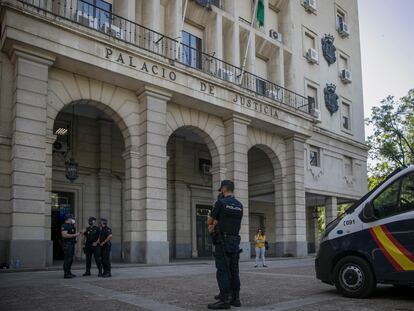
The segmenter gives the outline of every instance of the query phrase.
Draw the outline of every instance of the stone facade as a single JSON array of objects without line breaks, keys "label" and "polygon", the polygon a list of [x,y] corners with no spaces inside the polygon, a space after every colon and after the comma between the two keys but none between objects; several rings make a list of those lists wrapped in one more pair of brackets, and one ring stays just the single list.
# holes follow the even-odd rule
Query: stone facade
[{"label": "stone facade", "polygon": [[[356,199],[366,191],[366,146],[364,142],[362,90],[357,7],[356,1],[318,1],[316,11],[309,12],[302,1],[265,0],[265,25],[250,27],[252,11],[250,0],[224,0],[208,9],[188,0],[183,29],[200,40],[203,54],[180,49],[182,16],[185,0],[109,1],[113,15],[113,24],[71,8],[59,6],[56,1],[26,1],[10,0],[1,2],[3,16],[0,69],[0,262],[18,262],[25,267],[49,266],[57,256],[56,223],[56,208],[71,208],[78,221],[78,229],[85,228],[88,216],[107,217],[114,232],[113,258],[128,262],[165,263],[171,258],[190,258],[211,256],[209,242],[205,235],[205,213],[213,203],[220,180],[227,178],[235,181],[237,196],[245,207],[241,231],[243,259],[248,259],[253,250],[252,239],[257,227],[265,227],[270,244],[269,254],[276,256],[304,256],[316,246],[317,232],[314,211],[315,207],[325,207],[326,222],[335,218],[340,204]],[[328,65],[322,57],[320,40],[324,33],[335,34],[338,64]],[[339,111],[331,115],[324,105],[323,92],[326,83],[334,83],[339,97]],[[65,163],[70,157],[77,160],[79,177],[71,184],[65,176]],[[67,152],[57,151],[53,144],[61,138],[56,130],[61,126],[67,126]],[[310,63],[303,51],[310,43],[320,56],[316,63]],[[349,37],[336,30],[338,14],[344,17],[349,27]],[[343,83],[339,76],[342,69],[352,69],[352,83]],[[82,258],[81,246],[78,242],[76,257]],[[69,203],[59,203],[59,195],[65,196]],[[275,39],[271,31],[276,31],[280,36]],[[317,103],[310,105],[310,97]]]}]

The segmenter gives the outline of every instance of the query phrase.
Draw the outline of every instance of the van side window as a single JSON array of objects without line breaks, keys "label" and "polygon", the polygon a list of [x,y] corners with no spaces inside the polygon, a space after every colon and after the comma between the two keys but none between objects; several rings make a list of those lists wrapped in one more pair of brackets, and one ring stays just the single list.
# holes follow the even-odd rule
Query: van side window
[{"label": "van side window", "polygon": [[400,200],[400,211],[403,212],[414,210],[414,174],[408,174],[403,180],[401,189]]},{"label": "van side window", "polygon": [[390,185],[373,200],[373,204],[374,212],[375,216],[379,219],[385,218],[398,213],[399,203],[399,194],[401,178]]},{"label": "van side window", "polygon": [[374,212],[377,218],[380,219],[388,217],[409,211],[414,210],[414,174],[410,174],[396,181],[387,188],[382,192],[373,200],[373,204]]}]

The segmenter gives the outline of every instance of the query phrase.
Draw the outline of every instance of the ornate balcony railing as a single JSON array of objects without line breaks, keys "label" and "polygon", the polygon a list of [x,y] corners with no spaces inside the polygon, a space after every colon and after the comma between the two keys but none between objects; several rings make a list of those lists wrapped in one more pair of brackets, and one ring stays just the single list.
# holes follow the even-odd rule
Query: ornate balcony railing
[{"label": "ornate balcony railing", "polygon": [[172,61],[177,62],[238,86],[253,93],[276,101],[306,113],[313,114],[315,105],[305,97],[242,69],[187,45],[174,39],[112,13],[109,7],[102,8],[91,4],[83,0],[18,0],[24,8],[38,14],[56,16],[87,27],[161,56]]}]

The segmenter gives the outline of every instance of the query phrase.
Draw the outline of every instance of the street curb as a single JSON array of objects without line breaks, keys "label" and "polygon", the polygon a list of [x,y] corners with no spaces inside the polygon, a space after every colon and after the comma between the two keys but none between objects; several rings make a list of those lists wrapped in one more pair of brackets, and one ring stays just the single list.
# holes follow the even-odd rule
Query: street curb
[{"label": "street curb", "polygon": [[[135,264],[119,263],[112,264],[112,269],[125,268],[130,268],[163,267],[170,266],[193,265],[204,265],[213,264],[214,260],[213,259],[209,260],[204,260],[196,261],[192,260],[187,261],[185,260],[173,261],[168,264],[155,265],[139,263]],[[31,268],[9,269],[0,269],[0,274],[5,273],[11,273],[34,272],[40,272],[61,271],[63,267],[59,266],[52,266],[48,267]],[[265,259],[269,262],[276,261],[293,260],[310,259],[315,258],[315,256],[308,256],[304,257],[271,257]],[[84,270],[85,261],[79,261],[71,268],[76,271]],[[249,260],[240,261],[240,263],[249,262],[254,262],[254,257]],[[82,264],[82,266],[79,265]]]}]

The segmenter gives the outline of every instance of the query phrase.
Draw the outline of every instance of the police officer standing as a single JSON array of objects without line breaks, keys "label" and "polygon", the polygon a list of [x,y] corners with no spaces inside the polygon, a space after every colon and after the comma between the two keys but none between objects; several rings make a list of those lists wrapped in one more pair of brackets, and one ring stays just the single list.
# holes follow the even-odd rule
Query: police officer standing
[{"label": "police officer standing", "polygon": [[99,241],[101,248],[101,253],[103,269],[103,277],[111,277],[111,267],[110,258],[111,246],[112,232],[111,228],[107,226],[108,221],[106,220],[108,219],[101,218],[100,223],[100,230],[101,228]]},{"label": "police officer standing", "polygon": [[208,218],[208,229],[212,236],[213,243],[215,247],[214,257],[217,270],[216,276],[220,292],[215,298],[217,302],[208,305],[208,309],[230,309],[230,306],[240,307],[241,305],[239,297],[240,287],[239,269],[240,239],[239,233],[243,214],[243,205],[234,196],[234,183],[229,180],[223,180],[219,189],[220,193],[212,211]]},{"label": "police officer standing", "polygon": [[71,269],[72,264],[75,250],[76,239],[81,233],[76,231],[75,225],[75,220],[72,214],[65,214],[65,222],[61,225],[62,244],[64,256],[64,265],[63,263],[64,277],[66,279],[76,277],[76,275],[72,274]]},{"label": "police officer standing", "polygon": [[100,234],[100,229],[96,225],[96,218],[91,216],[88,220],[89,227],[86,228],[84,232],[85,240],[84,250],[86,257],[86,270],[83,276],[89,276],[91,275],[90,271],[91,267],[92,255],[93,254],[99,272],[98,277],[102,277],[102,270],[101,257],[99,240]]}]

